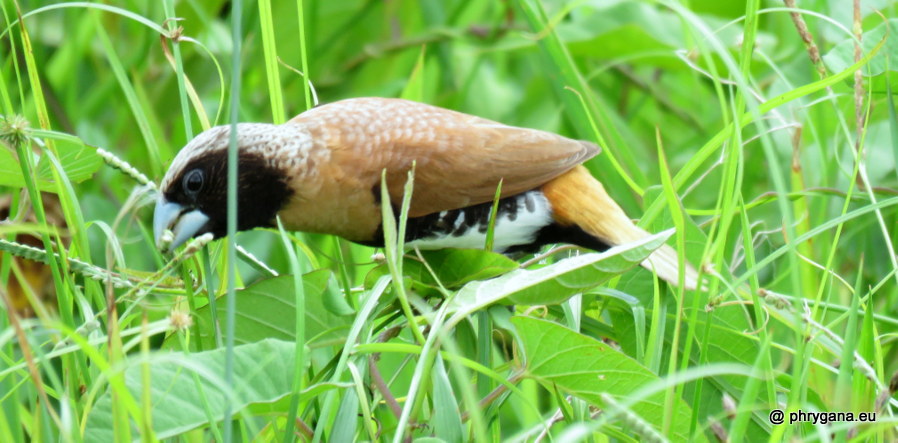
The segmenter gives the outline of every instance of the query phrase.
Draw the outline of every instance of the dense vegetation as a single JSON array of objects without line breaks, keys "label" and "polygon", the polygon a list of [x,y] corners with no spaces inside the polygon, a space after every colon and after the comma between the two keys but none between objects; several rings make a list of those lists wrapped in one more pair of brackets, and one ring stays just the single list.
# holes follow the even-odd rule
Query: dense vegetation
[{"label": "dense vegetation", "polygon": [[[0,442],[168,440],[179,441],[403,440],[431,437],[444,441],[769,440],[896,439],[898,260],[895,250],[898,204],[898,119],[893,98],[898,4],[887,0],[810,0],[801,2],[692,0],[624,1],[355,0],[275,2],[264,0],[242,4],[238,41],[231,38],[236,2],[134,0],[113,4],[0,0],[0,204],[0,236]],[[603,153],[586,164],[639,224],[660,236],[601,255],[569,248],[516,261],[490,252],[459,250],[402,256],[394,228],[386,230],[388,248],[381,252],[331,237],[271,229],[240,233],[234,295],[228,297],[228,241],[194,244],[166,257],[154,247],[151,218],[155,186],[178,149],[204,128],[229,122],[235,55],[239,55],[239,121],[282,122],[316,103],[361,96],[405,97],[516,125],[543,129],[601,144]],[[634,264],[665,239],[703,270],[707,291],[687,291],[660,282]],[[876,422],[789,423],[789,412],[875,412]],[[784,410],[786,424],[771,423],[770,412]]]}]

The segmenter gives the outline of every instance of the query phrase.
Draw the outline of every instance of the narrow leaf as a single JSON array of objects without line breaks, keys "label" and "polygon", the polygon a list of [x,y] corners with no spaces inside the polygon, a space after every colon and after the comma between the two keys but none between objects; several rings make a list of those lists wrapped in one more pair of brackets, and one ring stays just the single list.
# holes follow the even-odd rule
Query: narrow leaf
[{"label": "narrow leaf", "polygon": [[[601,399],[603,394],[619,399],[626,398],[643,387],[659,380],[658,376],[632,358],[606,344],[549,321],[526,317],[514,317],[512,321],[524,351],[526,374],[542,383],[549,389],[556,388],[601,407],[609,406]],[[631,411],[660,432],[664,413],[664,392],[659,392],[638,401],[631,407]],[[677,399],[672,417],[671,436],[676,441],[687,441],[692,409],[681,399]]]}]

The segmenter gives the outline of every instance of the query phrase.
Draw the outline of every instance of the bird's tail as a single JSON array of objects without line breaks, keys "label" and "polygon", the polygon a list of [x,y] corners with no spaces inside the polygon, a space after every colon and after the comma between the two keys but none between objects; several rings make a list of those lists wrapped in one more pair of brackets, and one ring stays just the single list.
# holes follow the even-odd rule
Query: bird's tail
[{"label": "bird's tail", "polygon": [[[651,234],[636,226],[620,207],[606,192],[602,184],[592,176],[584,166],[578,166],[543,186],[542,190],[551,204],[555,221],[563,225],[575,225],[605,244],[614,246],[639,240]],[[666,244],[657,249],[643,262],[642,266],[657,273],[662,279],[676,285],[678,281],[679,262],[676,250]],[[698,286],[698,273],[692,265],[685,262],[685,288],[692,290]]]}]

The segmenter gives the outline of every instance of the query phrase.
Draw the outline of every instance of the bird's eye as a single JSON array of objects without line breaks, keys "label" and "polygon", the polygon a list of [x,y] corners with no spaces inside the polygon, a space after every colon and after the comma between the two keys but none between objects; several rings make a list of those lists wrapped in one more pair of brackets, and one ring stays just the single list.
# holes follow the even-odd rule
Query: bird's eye
[{"label": "bird's eye", "polygon": [[187,195],[193,197],[202,189],[204,179],[204,175],[202,169],[195,169],[190,171],[184,176],[183,183],[183,188]]}]

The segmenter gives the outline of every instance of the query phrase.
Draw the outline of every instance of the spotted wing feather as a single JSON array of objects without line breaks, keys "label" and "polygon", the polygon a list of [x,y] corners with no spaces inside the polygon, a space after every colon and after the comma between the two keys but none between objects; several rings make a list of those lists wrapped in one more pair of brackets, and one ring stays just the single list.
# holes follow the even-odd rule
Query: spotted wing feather
[{"label": "spotted wing feather", "polygon": [[303,125],[329,147],[332,162],[344,171],[357,177],[362,186],[379,185],[381,170],[387,169],[387,182],[392,203],[397,204],[401,201],[408,170],[415,164],[415,181],[410,213],[412,217],[464,207],[492,200],[501,179],[503,196],[515,195],[538,187],[597,154],[600,148],[594,144],[570,139],[543,131],[509,126],[485,119],[424,104],[399,99],[363,98],[342,101],[319,107],[297,116],[291,123]]}]

